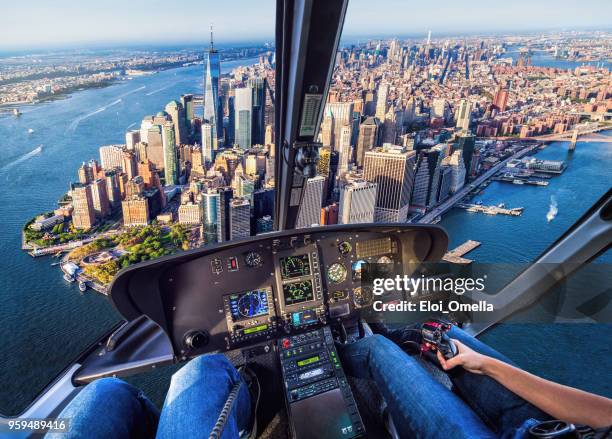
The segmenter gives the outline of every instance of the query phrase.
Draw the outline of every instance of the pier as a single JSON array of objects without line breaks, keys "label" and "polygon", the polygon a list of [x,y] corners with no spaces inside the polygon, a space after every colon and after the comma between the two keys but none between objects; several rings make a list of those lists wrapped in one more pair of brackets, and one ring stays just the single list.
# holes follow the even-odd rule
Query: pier
[{"label": "pier", "polygon": [[472,263],[473,261],[467,258],[462,257],[482,244],[479,241],[469,240],[452,250],[448,252],[443,256],[442,260],[452,263],[456,264],[467,265]]},{"label": "pier", "polygon": [[549,185],[549,181],[520,178],[514,178],[502,176],[500,177],[494,177],[493,180],[496,181],[515,184],[518,185],[531,185],[540,186],[544,187]]},{"label": "pier", "polygon": [[[469,212],[473,212],[484,213],[488,215],[499,215],[497,214],[512,216],[519,216],[522,214],[524,207],[510,208],[501,207],[504,205],[494,206],[486,206],[478,204],[458,203],[456,207],[464,209]],[[472,240],[467,242],[473,242]]]}]

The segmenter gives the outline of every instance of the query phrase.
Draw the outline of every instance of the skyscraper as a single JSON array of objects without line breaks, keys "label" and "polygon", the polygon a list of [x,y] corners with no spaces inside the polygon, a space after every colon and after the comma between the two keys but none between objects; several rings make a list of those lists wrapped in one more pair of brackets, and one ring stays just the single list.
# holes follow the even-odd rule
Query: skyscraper
[{"label": "skyscraper", "polygon": [[438,190],[440,166],[444,155],[444,150],[441,144],[433,148],[417,151],[417,157],[413,189],[410,205],[410,211],[415,212],[423,213],[437,202],[437,194]]},{"label": "skyscraper", "polygon": [[459,104],[458,109],[456,113],[456,128],[467,131],[469,129],[471,114],[471,104],[467,99],[462,99]]},{"label": "skyscraper", "polygon": [[317,176],[307,180],[303,192],[302,198],[299,209],[295,228],[301,228],[310,227],[313,225],[318,225],[320,220],[320,213],[322,205],[325,180],[324,176]]},{"label": "skyscraper", "polygon": [[365,153],[364,174],[364,179],[378,184],[378,193],[375,208],[375,222],[405,222],[407,218],[414,177],[415,152],[398,146],[385,144],[381,147]]},{"label": "skyscraper", "polygon": [[163,142],[164,162],[164,176],[166,185],[174,185],[178,184],[179,174],[179,167],[178,156],[175,137],[174,126],[172,122],[166,122],[162,128],[163,134],[162,138]]},{"label": "skyscraper", "polygon": [[243,149],[249,149],[252,145],[252,120],[253,98],[252,88],[248,87],[235,89],[235,99],[234,103],[235,119],[235,142]]},{"label": "skyscraper", "polygon": [[376,104],[376,108],[375,117],[382,121],[384,120],[387,112],[387,104],[388,90],[389,86],[385,83],[381,83],[378,90]]},{"label": "skyscraper", "polygon": [[497,90],[495,95],[494,98],[493,105],[501,112],[505,112],[509,94],[509,90],[500,86]]},{"label": "skyscraper", "polygon": [[373,148],[377,145],[379,121],[373,117],[368,117],[359,127],[359,133],[357,142],[355,162],[359,167],[363,166],[365,153]]},{"label": "skyscraper", "polygon": [[450,189],[450,193],[453,194],[460,190],[464,186],[466,177],[466,170],[462,155],[462,150],[456,150],[451,156],[449,160],[449,164],[451,168],[452,174],[452,180]]},{"label": "skyscraper", "polygon": [[218,213],[217,228],[218,238],[218,242],[224,242],[231,239],[230,228],[230,204],[233,197],[233,191],[231,187],[221,187],[217,189],[219,194]]},{"label": "skyscraper", "polygon": [[218,191],[210,189],[202,194],[204,215],[204,242],[208,244],[220,242],[218,234],[219,220],[219,209],[220,195]]},{"label": "skyscraper", "polygon": [[183,107],[180,103],[175,100],[173,100],[166,105],[165,110],[168,114],[173,122],[176,140],[176,144],[180,145],[188,143],[187,135],[187,131],[185,121],[185,112]]},{"label": "skyscraper", "polygon": [[108,216],[111,212],[109,200],[106,188],[106,184],[105,179],[99,178],[91,182],[91,191],[94,213],[97,218],[104,218]]},{"label": "skyscraper", "polygon": [[248,80],[248,85],[252,90],[252,125],[251,129],[252,135],[252,144],[264,144],[265,126],[265,110],[266,96],[265,92],[266,88],[266,78],[252,78]]},{"label": "skyscraper", "polygon": [[339,151],[338,149],[339,157],[338,176],[341,176],[348,171],[351,160],[351,146],[350,142],[351,136],[351,127],[348,125],[344,125],[340,130],[340,134]]},{"label": "skyscraper", "polygon": [[218,138],[222,131],[222,118],[219,109],[219,82],[221,73],[219,52],[214,48],[213,39],[213,31],[211,26],[211,36],[210,47],[205,56],[204,63],[204,81],[203,88],[204,92],[203,101],[203,119],[211,125],[210,137],[213,151],[218,150]]},{"label": "skyscraper", "polygon": [[340,146],[340,135],[342,127],[346,125],[351,125],[353,116],[353,102],[337,102],[333,103],[327,103],[326,110],[333,120],[331,142],[333,149],[338,150]]},{"label": "skyscraper", "polygon": [[96,221],[91,190],[91,186],[89,184],[75,183],[71,185],[71,192],[73,209],[72,218],[73,226],[77,229],[82,229],[86,230],[91,228],[95,223]]},{"label": "skyscraper", "polygon": [[475,143],[476,137],[468,133],[460,133],[457,137],[455,145],[455,149],[460,149],[462,152],[462,157],[464,162],[464,166],[466,171],[465,180],[466,184],[471,174],[473,157],[475,148]]},{"label": "skyscraper", "polygon": [[230,240],[245,238],[250,236],[250,204],[248,200],[244,198],[234,198],[230,204]]},{"label": "skyscraper", "polygon": [[339,213],[339,224],[364,223],[370,223],[374,222],[374,214],[377,191],[377,187],[376,183],[371,183],[364,180],[353,180],[343,186],[341,190]]},{"label": "skyscraper", "polygon": [[191,127],[191,122],[194,117],[193,98],[193,94],[184,94],[180,96],[180,102],[184,110],[185,122],[185,127],[189,130]]}]

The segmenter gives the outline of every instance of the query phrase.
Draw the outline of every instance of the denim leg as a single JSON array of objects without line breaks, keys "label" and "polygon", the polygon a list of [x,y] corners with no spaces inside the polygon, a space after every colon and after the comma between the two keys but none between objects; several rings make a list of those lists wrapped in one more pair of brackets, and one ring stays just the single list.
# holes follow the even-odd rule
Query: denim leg
[{"label": "denim leg", "polygon": [[239,391],[227,419],[221,438],[238,438],[241,431],[248,429],[251,418],[251,402],[248,387],[236,369],[223,354],[201,356],[192,360],[174,374],[162,410],[157,432],[157,437],[162,439],[171,438],[208,438],[235,384],[241,383]]},{"label": "denim leg", "polygon": [[397,429],[402,437],[435,438],[491,438],[496,437],[475,413],[456,395],[433,378],[414,358],[409,356],[390,340],[380,335],[375,335],[362,339],[352,344],[340,346],[339,351],[343,365],[349,375],[373,380],[385,399]]},{"label": "denim leg", "polygon": [[[550,416],[507,389],[496,381],[487,376],[470,373],[461,368],[455,368],[448,373],[457,392],[488,425],[496,432],[506,434],[518,428],[528,419],[549,420]],[[458,340],[475,351],[500,360],[514,366],[514,363],[497,351],[458,328],[454,327],[447,333],[450,337]]]},{"label": "denim leg", "polygon": [[87,385],[77,395],[63,410],[57,418],[65,418],[70,420],[70,429],[68,433],[50,433],[45,436],[46,439],[103,439],[112,438],[121,439],[138,438],[154,438],[159,412],[139,389],[117,378],[102,378]]}]

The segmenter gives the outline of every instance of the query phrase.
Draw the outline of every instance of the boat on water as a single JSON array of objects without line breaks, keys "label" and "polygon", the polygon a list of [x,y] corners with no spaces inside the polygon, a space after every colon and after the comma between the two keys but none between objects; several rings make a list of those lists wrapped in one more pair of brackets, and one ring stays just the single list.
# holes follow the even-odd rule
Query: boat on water
[{"label": "boat on water", "polygon": [[523,185],[524,183],[524,181],[519,179],[515,179],[511,182],[514,184],[519,185]]},{"label": "boat on water", "polygon": [[431,224],[438,224],[441,220],[441,216],[439,216],[435,217],[432,221]]},{"label": "boat on water", "polygon": [[55,262],[51,263],[51,266],[57,266],[61,264],[61,262],[57,261],[59,262]]},{"label": "boat on water", "polygon": [[78,286],[78,287],[81,292],[85,292],[87,289],[87,283],[83,281],[79,281]]},{"label": "boat on water", "polygon": [[20,112],[18,108],[14,108],[12,112],[12,114],[16,117],[22,116],[21,115],[22,113]]},{"label": "boat on water", "polygon": [[65,273],[63,277],[65,281],[70,282],[75,282],[75,278],[67,273]]},{"label": "boat on water", "polygon": [[30,128],[28,130],[28,134],[32,134],[34,131],[34,129]]},{"label": "boat on water", "polygon": [[499,203],[498,206],[500,208],[505,208],[505,203]]}]

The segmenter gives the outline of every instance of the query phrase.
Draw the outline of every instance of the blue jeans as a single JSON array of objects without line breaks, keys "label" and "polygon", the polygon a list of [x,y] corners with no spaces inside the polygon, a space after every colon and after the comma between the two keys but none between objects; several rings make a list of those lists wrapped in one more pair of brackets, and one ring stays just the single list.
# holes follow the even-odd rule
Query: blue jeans
[{"label": "blue jeans", "polygon": [[89,439],[168,438],[208,438],[230,393],[236,384],[241,384],[220,438],[236,438],[249,427],[251,419],[251,401],[247,385],[233,365],[222,355],[207,355],[193,359],[173,375],[161,414],[140,390],[121,380],[113,378],[104,378],[87,385],[66,407],[58,417],[70,419],[70,431],[66,434],[48,434],[45,438],[60,439],[85,438]]},{"label": "blue jeans", "polygon": [[[505,388],[489,377],[470,373],[461,368],[448,372],[456,392],[450,390],[439,382],[413,357],[405,353],[396,343],[381,335],[375,335],[341,347],[339,353],[347,374],[360,378],[370,379],[374,381],[388,404],[388,408],[398,431],[402,437],[433,438],[525,438],[527,431],[537,420],[548,420],[549,416]],[[459,340],[476,351],[512,364],[506,357],[454,326],[448,336]]]}]

